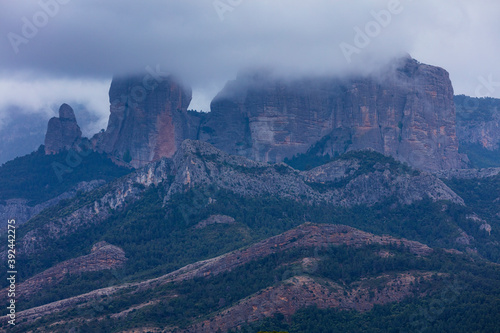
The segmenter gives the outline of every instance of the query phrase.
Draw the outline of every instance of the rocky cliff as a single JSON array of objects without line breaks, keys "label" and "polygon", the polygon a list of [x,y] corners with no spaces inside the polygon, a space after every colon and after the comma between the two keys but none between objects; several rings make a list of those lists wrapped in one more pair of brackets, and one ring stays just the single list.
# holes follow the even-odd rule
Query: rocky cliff
[{"label": "rocky cliff", "polygon": [[500,167],[500,99],[488,98],[475,98],[462,95],[454,97],[457,113],[457,135],[459,142],[461,152],[466,153],[470,161],[470,166],[475,168]]},{"label": "rocky cliff", "polygon": [[82,133],[77,123],[73,109],[67,104],[62,104],[59,110],[59,117],[52,117],[49,121],[45,138],[45,150],[46,154],[55,154],[63,150],[71,148],[74,145],[81,139]]},{"label": "rocky cliff", "polygon": [[500,99],[488,98],[474,98],[461,95],[455,96],[455,100],[457,111],[457,135],[460,143],[468,143],[477,144],[486,149],[491,151],[500,149]]},{"label": "rocky cliff", "polygon": [[185,87],[172,76],[160,77],[156,78],[138,75],[137,76],[115,77],[112,82],[109,92],[110,108],[110,115],[107,130],[92,137],[93,147],[100,152],[105,152],[117,159],[129,163],[136,168],[163,157],[171,157],[184,139],[191,137],[198,126],[195,121],[188,121],[187,108],[191,99],[191,90]]},{"label": "rocky cliff", "polygon": [[107,131],[96,135],[92,141],[96,150],[109,153],[117,159],[138,167],[160,158],[172,156],[184,139],[196,139],[208,142],[226,152],[264,162],[278,162],[307,151],[316,144],[316,154],[333,156],[347,151],[370,148],[421,169],[431,171],[459,168],[466,166],[467,157],[458,153],[458,142],[455,129],[455,111],[452,86],[448,74],[444,69],[420,63],[408,57],[403,59],[371,76],[343,78],[328,76],[289,80],[277,78],[267,71],[246,72],[229,82],[211,103],[211,112],[206,114],[187,111],[192,92],[171,76],[154,79],[148,76],[114,77],[109,93],[111,110]]},{"label": "rocky cliff", "polygon": [[455,130],[455,109],[453,99],[453,90],[448,74],[444,69],[422,64],[410,58],[406,58],[384,72],[369,77],[345,78],[324,77],[295,80],[278,79],[265,72],[242,74],[228,84],[212,101],[211,112],[202,125],[199,138],[229,153],[240,155],[259,161],[267,162],[281,161],[298,153],[303,153],[323,138],[319,153],[333,155],[352,150],[370,148],[424,170],[439,170],[463,167],[465,158],[458,153],[458,143]]}]

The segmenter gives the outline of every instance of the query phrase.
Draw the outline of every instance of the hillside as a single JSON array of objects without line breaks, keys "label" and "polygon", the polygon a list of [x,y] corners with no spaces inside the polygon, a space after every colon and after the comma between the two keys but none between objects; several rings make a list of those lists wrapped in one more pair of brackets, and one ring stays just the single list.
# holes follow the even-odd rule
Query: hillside
[{"label": "hillside", "polygon": [[[496,306],[494,298],[500,291],[495,279],[498,269],[496,265],[475,263],[463,254],[449,251],[434,250],[422,244],[386,236],[380,237],[345,226],[304,224],[283,234],[270,238],[251,246],[208,260],[192,264],[161,277],[141,282],[122,284],[21,312],[25,322],[19,329],[25,330],[36,326],[40,331],[63,332],[75,327],[84,332],[117,332],[142,327],[154,332],[212,332],[239,327],[243,325],[271,325],[257,323],[268,316],[274,317],[272,325],[289,326],[278,318],[295,320],[308,306],[315,305],[314,311],[345,311],[349,317],[352,309],[367,314],[383,309],[385,304],[403,301],[412,305],[401,316],[407,319],[398,326],[409,328],[420,325],[419,306],[439,301],[455,307],[458,299],[470,294],[469,303],[493,313]],[[479,285],[492,287],[488,301],[484,302]],[[486,320],[482,327],[491,327],[499,317],[494,315]],[[413,310],[418,320],[408,322],[408,316]],[[448,319],[437,317],[431,325],[440,324]],[[444,287],[448,292],[442,293]]]},{"label": "hillside", "polygon": [[[464,201],[441,181],[430,174],[416,172],[387,157],[371,152],[345,157],[307,172],[299,172],[283,164],[269,165],[229,155],[205,143],[187,140],[172,159],[163,159],[125,177],[64,204],[41,213],[23,228],[19,228],[18,252],[23,255],[38,255],[53,247],[54,241],[71,236],[81,228],[101,226],[103,222],[114,223],[123,228],[123,220],[114,221],[122,212],[129,216],[135,215],[131,208],[146,200],[151,213],[172,220],[170,229],[191,227],[200,220],[191,220],[190,215],[200,210],[209,209],[225,196],[254,200],[260,197],[271,197],[280,201],[299,202],[303,205],[324,205],[332,207],[345,208],[360,206],[370,207],[390,201],[397,205],[410,205],[425,200],[435,202],[446,200],[459,208]],[[272,229],[276,226],[270,224],[259,227]],[[196,205],[175,202],[194,201]],[[61,251],[55,248],[52,256]],[[331,169],[338,169],[334,174]],[[79,237],[84,240],[90,237]]]},{"label": "hillside", "polygon": [[[50,318],[41,322],[70,321],[82,329],[108,331],[117,325],[113,318],[125,318],[119,323],[124,327],[153,323],[162,327],[179,326],[197,332],[201,326],[213,327],[202,319],[211,312],[217,326],[231,328],[241,317],[254,324],[276,313],[292,318],[314,303],[321,309],[338,309],[370,312],[373,307],[420,297],[427,299],[444,278],[462,270],[448,265],[479,265],[473,279],[495,286],[489,277],[491,266],[485,259],[499,262],[497,221],[487,209],[487,203],[474,202],[471,196],[460,197],[452,188],[460,190],[455,181],[418,171],[391,158],[372,151],[350,152],[328,163],[306,171],[298,171],[285,164],[260,163],[238,156],[231,156],[206,143],[186,140],[172,158],[162,159],[86,193],[81,193],[42,212],[17,229],[17,263],[24,268],[18,275],[20,286],[29,286],[42,277],[58,282],[32,291],[20,302],[19,311],[33,319],[45,313]],[[301,271],[283,274],[299,262],[317,267],[316,255],[331,245],[339,246],[348,253],[335,252],[331,260],[347,260],[352,264],[359,262],[359,267],[348,268],[348,275],[331,275],[332,271],[322,271],[316,275]],[[75,269],[72,262],[85,262],[95,244],[103,241],[123,251],[126,260],[119,266],[96,266],[89,262],[84,265],[89,269]],[[230,285],[237,293],[229,298],[219,295],[227,289],[200,290],[204,278],[213,279],[215,286]],[[286,298],[306,299],[285,307],[264,301],[268,294]],[[89,311],[75,312],[69,309],[82,302]],[[106,320],[91,321],[96,307]],[[65,276],[53,275],[58,267],[69,267]],[[416,281],[424,284],[429,292],[415,289]],[[481,291],[470,285],[470,292],[481,298]],[[377,266],[375,258],[384,258],[384,264]],[[409,260],[406,256],[435,258]],[[245,275],[241,288],[235,281]],[[315,243],[316,249],[303,251],[298,248],[309,248]],[[332,223],[352,226],[329,227]],[[61,331],[73,324],[61,324]],[[87,324],[81,324],[82,317],[90,320]],[[177,301],[181,291],[185,301]],[[256,303],[264,306],[251,311]],[[175,286],[168,286],[171,279]]]}]

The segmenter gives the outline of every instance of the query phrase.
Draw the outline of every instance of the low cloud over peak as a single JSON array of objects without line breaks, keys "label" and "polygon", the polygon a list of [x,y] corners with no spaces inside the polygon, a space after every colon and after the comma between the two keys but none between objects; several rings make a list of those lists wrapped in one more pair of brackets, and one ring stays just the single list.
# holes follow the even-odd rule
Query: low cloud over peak
[{"label": "low cloud over peak", "polygon": [[[4,36],[0,41],[0,73],[2,82],[7,82],[21,73],[30,73],[29,78],[44,78],[49,81],[61,80],[109,82],[112,74],[138,72],[150,65],[175,74],[194,88],[192,108],[206,110],[211,99],[227,80],[234,78],[239,69],[260,66],[271,67],[284,74],[299,75],[366,73],[395,57],[410,53],[420,61],[443,67],[449,71],[457,92],[473,95],[479,82],[477,77],[492,75],[492,81],[500,81],[500,73],[495,67],[494,57],[500,50],[495,33],[500,30],[500,5],[495,0],[481,0],[473,3],[465,0],[421,1],[402,0],[352,1],[245,0],[155,1],[142,2],[117,0],[101,1],[41,0],[36,2],[2,2],[0,13],[0,30]],[[96,96],[95,102],[107,112],[107,102]],[[500,97],[500,86],[492,91],[483,89],[487,94]],[[15,99],[4,94],[4,103]],[[94,94],[82,88],[81,94]],[[69,92],[61,89],[61,96]]]}]

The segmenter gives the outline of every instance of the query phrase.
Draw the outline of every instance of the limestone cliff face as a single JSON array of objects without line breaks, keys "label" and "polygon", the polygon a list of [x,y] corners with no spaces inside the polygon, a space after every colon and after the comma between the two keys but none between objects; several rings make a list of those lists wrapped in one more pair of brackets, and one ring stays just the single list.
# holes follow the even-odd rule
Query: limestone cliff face
[{"label": "limestone cliff face", "polygon": [[59,117],[54,117],[49,120],[48,126],[45,138],[45,154],[55,154],[65,149],[69,149],[78,142],[81,138],[82,133],[77,123],[73,109],[67,104],[62,104],[59,110]]},{"label": "limestone cliff face", "polygon": [[129,163],[135,167],[142,166],[154,160],[158,160],[162,157],[171,157],[179,146],[182,141],[192,135],[188,123],[187,108],[191,100],[191,90],[185,87],[171,76],[155,78],[139,75],[126,77],[114,77],[109,91],[110,109],[110,115],[107,130],[98,134],[91,140],[96,150],[111,154],[114,158]]},{"label": "limestone cliff face", "polygon": [[467,144],[477,144],[487,150],[493,151],[500,149],[500,99],[488,98],[474,98],[461,95],[455,97],[455,101],[457,109],[457,135],[460,143]]},{"label": "limestone cliff face", "polygon": [[307,151],[311,146],[321,140],[320,154],[334,154],[357,149],[369,148],[394,157],[415,167],[425,170],[439,170],[463,167],[466,158],[458,153],[458,143],[455,130],[455,109],[453,99],[453,90],[448,74],[444,69],[422,64],[410,58],[406,58],[381,75],[369,77],[344,79],[328,77],[289,81],[276,79],[264,73],[242,74],[234,81],[229,82],[212,102],[211,113],[201,126],[199,138],[212,144],[228,153],[242,155],[258,161],[279,161]]}]

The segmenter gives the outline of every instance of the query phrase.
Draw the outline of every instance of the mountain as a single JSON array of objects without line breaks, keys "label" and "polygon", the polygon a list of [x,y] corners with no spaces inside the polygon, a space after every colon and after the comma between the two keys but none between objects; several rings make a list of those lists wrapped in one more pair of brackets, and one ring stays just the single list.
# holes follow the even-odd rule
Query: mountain
[{"label": "mountain", "polygon": [[500,166],[500,100],[492,98],[475,98],[461,95],[454,98],[457,111],[457,138],[458,136],[461,151],[467,154],[473,166],[477,168],[494,167]]},{"label": "mountain", "polygon": [[[264,71],[243,72],[214,98],[210,114],[187,111],[192,91],[173,76],[140,75],[114,78],[110,90],[110,120],[107,128],[89,139],[83,137],[71,107],[64,104],[48,125],[45,143],[37,151],[0,165],[0,217],[5,221],[16,218],[16,326],[7,328],[14,332],[238,332],[283,331],[289,332],[368,331],[496,331],[499,319],[500,207],[500,168],[460,169],[487,160],[484,151],[495,153],[494,145],[473,146],[478,138],[494,143],[494,102],[485,104],[478,116],[467,106],[471,103],[455,97],[458,113],[456,119],[451,85],[445,70],[406,58],[375,75],[349,78],[317,77],[284,80]],[[7,302],[8,274],[0,270],[1,302]],[[6,266],[10,254],[7,247],[0,249],[0,259]],[[7,329],[6,317],[2,317],[0,327]],[[6,236],[5,226],[0,225],[0,232]],[[468,163],[464,151],[472,157]]]},{"label": "mountain", "polygon": [[205,141],[230,154],[243,156],[260,162],[279,162],[307,152],[312,147],[321,142],[321,149],[316,149],[316,155],[336,156],[347,151],[369,148],[397,159],[419,169],[431,171],[466,167],[467,157],[458,151],[452,84],[445,69],[422,64],[411,58],[404,58],[376,75],[346,78],[332,77],[314,77],[303,79],[280,79],[265,71],[251,71],[240,74],[234,81],[230,81],[211,103],[211,113],[187,113],[192,91],[170,75],[148,82],[148,75],[114,78],[110,90],[111,112],[107,130],[91,139],[96,150],[110,154],[117,159],[138,167],[160,158],[172,156],[185,138]]},{"label": "mountain", "polygon": [[111,183],[97,192],[90,192],[88,197],[68,204],[63,215],[58,213],[49,217],[43,215],[32,220],[32,225],[39,225],[18,240],[18,254],[32,254],[46,249],[49,243],[82,226],[94,225],[108,219],[112,214],[111,210],[120,211],[140,199],[150,186],[161,186],[164,194],[161,200],[166,203],[172,198],[191,189],[198,191],[206,187],[226,191],[246,197],[270,196],[295,200],[301,200],[311,204],[324,203],[345,207],[360,205],[372,205],[393,198],[397,204],[410,204],[428,197],[434,201],[445,200],[458,205],[463,205],[463,200],[441,181],[430,174],[417,172],[388,157],[372,152],[350,154],[330,163],[306,172],[299,172],[284,164],[270,165],[254,161],[238,156],[229,155],[204,142],[185,140],[172,159],[162,159],[124,177],[117,182]]},{"label": "mountain", "polygon": [[[439,291],[464,270],[471,272],[459,292],[476,306],[493,314],[495,303],[481,291],[487,286],[493,295],[499,295],[495,280],[498,267],[487,260],[500,261],[498,250],[498,220],[494,218],[493,198],[483,197],[484,203],[474,203],[471,194],[461,198],[453,189],[464,182],[445,179],[446,184],[434,175],[420,171],[373,151],[349,152],[326,164],[307,171],[298,171],[282,163],[268,164],[228,154],[205,142],[185,140],[171,158],[163,158],[104,185],[46,209],[17,229],[16,262],[25,269],[19,273],[19,287],[33,292],[19,298],[19,315],[27,321],[18,330],[35,327],[55,332],[77,327],[83,331],[118,331],[141,327],[154,331],[186,330],[196,332],[256,325],[270,316],[281,314],[290,320],[312,304],[319,310],[368,312],[403,302],[422,304],[439,300]],[[94,253],[104,243],[112,252],[101,257]],[[483,181],[488,183],[495,174],[490,172]],[[419,310],[417,305],[411,305],[409,312]],[[0,255],[6,261],[6,251]]]},{"label": "mountain", "polygon": [[87,192],[130,172],[130,169],[115,164],[108,157],[92,151],[64,150],[58,153],[46,155],[43,144],[38,150],[28,155],[16,158],[0,166],[0,229],[4,230],[7,226],[8,219],[15,218],[19,226],[42,211],[57,204],[62,201],[72,198],[83,192]]},{"label": "mountain", "polygon": [[352,150],[370,148],[421,169],[432,171],[465,167],[465,157],[459,154],[455,128],[455,108],[453,102],[453,89],[447,72],[440,68],[422,64],[411,58],[400,59],[394,67],[377,76],[349,78],[321,77],[290,81],[275,79],[266,72],[241,75],[234,81],[229,82],[221,92],[212,101],[210,114],[202,125],[200,139],[211,143],[217,147],[232,154],[242,155],[255,160],[267,162],[281,161],[306,151],[321,139],[323,146],[319,154],[333,156]]},{"label": "mountain", "polygon": [[[469,159],[471,167],[487,167],[500,166],[498,150],[498,99],[462,96],[449,97],[453,90],[447,72],[440,68],[419,63],[411,58],[404,58],[384,70],[367,77],[338,78],[332,77],[312,77],[305,79],[281,79],[265,71],[249,71],[240,73],[236,80],[228,82],[226,87],[213,99],[210,113],[187,111],[192,91],[178,79],[172,76],[149,77],[150,74],[115,77],[110,88],[110,117],[107,130],[95,135],[92,141],[93,150],[108,154],[118,163],[139,167],[163,157],[171,157],[185,138],[206,141],[229,153],[243,156],[259,161],[291,161],[292,165],[303,168],[313,160],[324,162],[347,151],[370,148],[423,170],[434,171],[466,167]],[[0,145],[0,155],[4,162],[34,150],[42,142],[44,117],[34,121],[35,114],[26,119],[17,111],[12,111],[0,134],[4,139]],[[87,130],[95,127],[96,120],[82,105],[76,105],[78,125]],[[45,145],[50,150],[51,141],[57,145],[56,137],[63,135],[51,127],[47,133],[50,143]],[[78,135],[76,128],[72,138]]]}]

